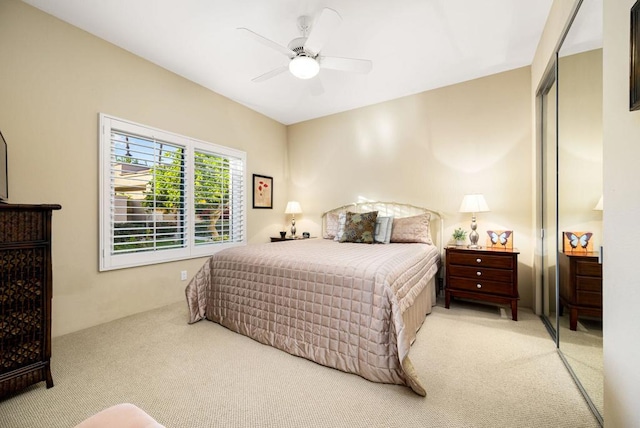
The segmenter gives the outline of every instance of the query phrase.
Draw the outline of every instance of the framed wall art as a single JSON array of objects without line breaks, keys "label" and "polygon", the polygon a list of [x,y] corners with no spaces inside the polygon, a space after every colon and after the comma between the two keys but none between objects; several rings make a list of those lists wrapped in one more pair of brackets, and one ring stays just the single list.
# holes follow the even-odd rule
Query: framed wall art
[{"label": "framed wall art", "polygon": [[253,174],[253,208],[272,209],[273,205],[273,178],[263,175]]},{"label": "framed wall art", "polygon": [[630,92],[629,107],[630,111],[640,110],[640,1],[636,1],[636,3],[632,6],[630,15]]}]

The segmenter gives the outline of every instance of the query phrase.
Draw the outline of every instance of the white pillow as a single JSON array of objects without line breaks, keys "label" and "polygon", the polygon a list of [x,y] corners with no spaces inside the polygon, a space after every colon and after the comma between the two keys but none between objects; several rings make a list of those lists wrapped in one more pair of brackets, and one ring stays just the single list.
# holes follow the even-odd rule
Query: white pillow
[{"label": "white pillow", "polygon": [[392,228],[393,222],[393,217],[377,217],[374,235],[374,242],[378,243],[389,244],[390,242]]},{"label": "white pillow", "polygon": [[345,227],[346,221],[346,213],[340,213],[338,217],[338,227],[337,232],[335,236],[334,241],[338,241],[339,242],[344,234]]},{"label": "white pillow", "polygon": [[330,213],[326,215],[325,224],[325,229],[323,238],[328,239],[334,239],[337,234],[339,226],[339,218],[338,214]]}]

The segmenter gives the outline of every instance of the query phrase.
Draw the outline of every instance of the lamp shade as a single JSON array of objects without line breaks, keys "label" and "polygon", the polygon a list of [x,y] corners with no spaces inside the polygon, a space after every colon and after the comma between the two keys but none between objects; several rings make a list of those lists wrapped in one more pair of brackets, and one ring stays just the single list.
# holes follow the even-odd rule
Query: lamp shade
[{"label": "lamp shade", "polygon": [[319,63],[313,58],[302,55],[294,58],[290,61],[289,65],[289,69],[292,74],[296,77],[303,79],[309,79],[317,75],[319,71]]},{"label": "lamp shade", "polygon": [[298,214],[302,213],[301,207],[299,202],[295,201],[289,201],[287,204],[285,211],[285,214]]},{"label": "lamp shade", "polygon": [[601,196],[595,207],[594,206],[593,210],[602,211],[603,211],[603,196]]},{"label": "lamp shade", "polygon": [[486,212],[490,211],[488,206],[482,194],[470,194],[464,196],[463,200],[460,207],[459,212],[468,213],[473,213]]}]

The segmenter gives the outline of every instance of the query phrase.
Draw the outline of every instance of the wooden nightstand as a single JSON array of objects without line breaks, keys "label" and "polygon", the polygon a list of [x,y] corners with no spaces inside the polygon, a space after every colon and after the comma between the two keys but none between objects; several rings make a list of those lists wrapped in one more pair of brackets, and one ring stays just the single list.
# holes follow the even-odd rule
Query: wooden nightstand
[{"label": "wooden nightstand", "polygon": [[304,238],[300,236],[295,238],[289,236],[284,238],[278,237],[272,237],[270,238],[271,242],[290,241],[306,239],[312,239],[315,237]]},{"label": "wooden nightstand", "polygon": [[559,315],[562,316],[564,307],[568,308],[570,312],[570,330],[577,330],[578,315],[602,317],[602,266],[598,260],[598,254],[593,252],[581,253],[559,252],[560,284],[560,300]]},{"label": "wooden nightstand", "polygon": [[451,297],[458,297],[485,301],[500,304],[510,304],[512,313],[512,319],[517,322],[517,303],[519,299],[518,288],[517,257],[519,253],[517,250],[484,248],[472,249],[464,247],[447,247],[446,252],[446,260],[445,307],[449,309]]}]

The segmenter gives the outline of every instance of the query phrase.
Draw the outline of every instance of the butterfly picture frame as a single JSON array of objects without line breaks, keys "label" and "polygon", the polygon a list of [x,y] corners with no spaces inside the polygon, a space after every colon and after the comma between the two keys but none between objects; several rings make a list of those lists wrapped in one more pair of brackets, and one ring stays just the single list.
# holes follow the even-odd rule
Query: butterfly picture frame
[{"label": "butterfly picture frame", "polygon": [[487,233],[486,248],[513,249],[513,231],[509,230],[488,230]]},{"label": "butterfly picture frame", "polygon": [[563,232],[563,252],[593,252],[593,233],[589,232]]}]

